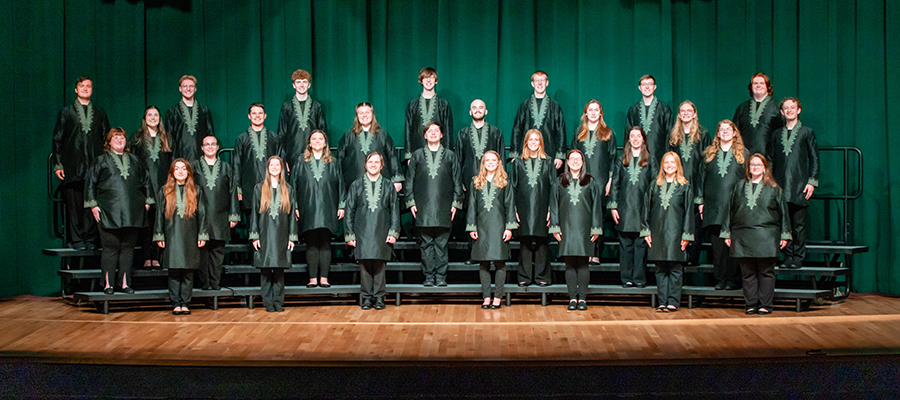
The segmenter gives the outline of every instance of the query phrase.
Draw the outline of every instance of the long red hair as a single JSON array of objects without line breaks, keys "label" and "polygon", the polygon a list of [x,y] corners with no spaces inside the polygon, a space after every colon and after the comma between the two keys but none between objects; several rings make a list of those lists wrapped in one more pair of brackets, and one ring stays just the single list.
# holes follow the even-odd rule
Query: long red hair
[{"label": "long red hair", "polygon": [[176,194],[175,193],[177,183],[174,175],[174,171],[177,163],[182,162],[187,171],[187,175],[184,186],[185,218],[192,218],[196,212],[197,208],[197,195],[191,166],[189,162],[183,158],[178,158],[172,162],[169,169],[167,181],[164,187],[164,194],[166,202],[165,211],[165,218],[170,219],[175,213],[177,206]]}]

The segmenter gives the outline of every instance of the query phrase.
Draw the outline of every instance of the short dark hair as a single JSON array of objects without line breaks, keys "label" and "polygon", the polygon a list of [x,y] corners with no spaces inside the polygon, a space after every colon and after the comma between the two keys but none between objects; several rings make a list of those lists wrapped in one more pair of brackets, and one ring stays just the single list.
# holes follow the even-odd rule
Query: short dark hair
[{"label": "short dark hair", "polygon": [[81,76],[76,80],[76,87],[81,83],[84,81],[91,81],[92,83],[92,79],[89,76],[85,75]]},{"label": "short dark hair", "polygon": [[798,109],[802,108],[800,101],[797,98],[793,97],[785,97],[779,104],[779,110],[783,109],[784,103],[788,101],[792,101],[796,103],[798,108]]},{"label": "short dark hair", "polygon": [[262,103],[258,102],[253,102],[248,109],[248,113],[252,112],[252,108],[257,107],[261,108],[265,113],[265,107]]},{"label": "short dark hair", "polygon": [[641,82],[648,79],[652,80],[654,85],[656,85],[656,83],[655,79],[652,75],[648,74],[645,74],[641,76],[639,80],[639,86]]},{"label": "short dark hair", "polygon": [[418,82],[421,84],[423,80],[429,76],[434,76],[436,84],[438,81],[438,75],[435,69],[431,67],[425,67],[420,70],[418,77]]},{"label": "short dark hair", "polygon": [[292,83],[297,80],[306,80],[310,82],[311,84],[311,77],[310,73],[304,70],[300,69],[297,70],[293,72],[291,77]]}]

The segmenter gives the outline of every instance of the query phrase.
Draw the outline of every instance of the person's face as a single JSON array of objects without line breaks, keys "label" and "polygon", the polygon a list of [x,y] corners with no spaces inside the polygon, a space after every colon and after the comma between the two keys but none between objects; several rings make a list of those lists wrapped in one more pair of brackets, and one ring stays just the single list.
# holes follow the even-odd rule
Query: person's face
[{"label": "person's face", "polygon": [[281,174],[282,170],[282,166],[280,161],[277,159],[273,159],[268,162],[267,170],[268,172],[271,177],[277,177]]},{"label": "person's face", "polygon": [[262,126],[266,118],[266,114],[264,110],[260,107],[252,107],[248,116],[250,120],[252,125],[257,126]]},{"label": "person's face", "polygon": [[126,143],[126,139],[124,135],[119,134],[114,136],[110,140],[110,148],[117,153],[121,153],[125,151],[124,150]]},{"label": "person's face", "polygon": [[323,151],[326,143],[324,135],[320,132],[316,132],[311,135],[309,141],[310,146],[314,151],[319,152]]},{"label": "person's face", "polygon": [[792,100],[786,100],[782,106],[781,114],[788,120],[793,120],[797,119],[801,111],[796,102]]},{"label": "person's face", "polygon": [[762,160],[757,157],[752,157],[749,163],[751,178],[755,180],[761,178],[765,172],[765,168]]},{"label": "person's face", "polygon": [[211,158],[215,157],[219,148],[216,139],[213,137],[205,137],[202,142],[202,150],[205,156]]},{"label": "person's face", "polygon": [[567,164],[571,172],[572,171],[580,171],[583,165],[583,158],[581,154],[576,152],[572,152],[569,156],[567,160]]},{"label": "person's face", "polygon": [[653,79],[645,79],[640,81],[639,85],[639,89],[643,96],[648,97],[652,96],[655,91],[657,87]]},{"label": "person's face", "polygon": [[367,126],[371,125],[373,118],[373,112],[371,107],[365,106],[357,108],[356,113],[357,111],[357,118],[362,126]]},{"label": "person's face", "polygon": [[720,140],[720,142],[725,143],[730,143],[734,137],[735,133],[733,128],[728,124],[721,124],[717,130],[717,135]]},{"label": "person's face", "polygon": [[696,117],[696,112],[693,107],[689,104],[683,104],[679,110],[678,118],[684,123],[691,123]]},{"label": "person's face", "polygon": [[92,95],[93,88],[91,80],[84,80],[76,85],[75,91],[78,97],[82,99],[87,99],[89,100]]},{"label": "person's face", "polygon": [[425,133],[426,141],[430,144],[435,144],[441,142],[442,136],[441,129],[437,125],[431,124]]},{"label": "person's face", "polygon": [[487,110],[484,102],[480,100],[474,100],[470,106],[470,110],[469,114],[473,117],[474,120],[483,120],[486,114],[487,114]]},{"label": "person's face", "polygon": [[146,123],[148,127],[156,129],[158,127],[160,120],[160,115],[158,109],[152,108],[146,112],[145,119]]},{"label": "person's face", "polygon": [[382,160],[380,155],[374,155],[369,157],[366,163],[365,167],[368,174],[373,176],[379,174],[381,170],[383,165]]},{"label": "person's face", "polygon": [[499,165],[499,160],[497,156],[492,153],[488,153],[483,156],[484,160],[485,170],[490,173],[494,173],[497,169]]},{"label": "person's face", "polygon": [[766,85],[764,77],[756,77],[752,79],[752,90],[755,95],[767,95],[768,91]]},{"label": "person's face", "polygon": [[196,91],[196,85],[194,81],[189,79],[185,79],[178,88],[183,97],[187,99],[192,99]]},{"label": "person's face", "polygon": [[312,84],[306,79],[298,79],[293,81],[293,86],[295,89],[297,94],[303,95],[307,94]]},{"label": "person's face", "polygon": [[597,123],[601,117],[601,113],[600,106],[595,103],[591,103],[588,107],[585,115],[586,115],[589,122],[593,123]]},{"label": "person's face", "polygon": [[180,182],[184,182],[187,177],[187,167],[184,162],[179,161],[175,163],[173,175],[176,181]]},{"label": "person's face", "polygon": [[640,150],[643,144],[643,137],[640,130],[632,130],[629,135],[629,142],[633,150]]},{"label": "person's face", "polygon": [[668,176],[674,175],[677,171],[677,164],[674,156],[670,154],[663,158],[663,167],[664,173]]},{"label": "person's face", "polygon": [[531,85],[534,87],[535,93],[540,94],[544,94],[546,91],[546,89],[549,85],[549,81],[547,76],[538,74],[533,76]]},{"label": "person's face", "polygon": [[433,90],[436,84],[437,80],[435,76],[434,75],[430,75],[423,78],[421,83],[424,89],[429,91]]},{"label": "person's face", "polygon": [[526,144],[529,150],[533,152],[537,152],[539,150],[541,137],[537,134],[533,133],[533,134],[529,135]]}]

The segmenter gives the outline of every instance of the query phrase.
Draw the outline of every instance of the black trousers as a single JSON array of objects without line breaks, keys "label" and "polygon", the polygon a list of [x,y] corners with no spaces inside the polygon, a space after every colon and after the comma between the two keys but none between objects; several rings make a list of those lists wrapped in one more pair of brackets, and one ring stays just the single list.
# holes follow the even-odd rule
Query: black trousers
[{"label": "black trousers", "polygon": [[362,298],[366,299],[383,298],[386,293],[386,285],[385,274],[386,260],[381,260],[368,259],[364,260],[358,260],[360,267],[360,281]]},{"label": "black trousers", "polygon": [[699,205],[695,204],[694,203],[693,208],[695,224],[695,231],[693,232],[695,240],[689,242],[686,251],[688,255],[688,264],[699,264],[699,259],[701,251],[702,241],[702,221],[699,209]]},{"label": "black trousers", "polygon": [[771,311],[773,306],[773,300],[776,280],[775,273],[775,268],[776,258],[736,258],[737,262],[741,268],[743,284],[743,291],[747,308],[766,308]]},{"label": "black trousers", "polygon": [[727,284],[740,285],[740,272],[735,262],[731,258],[729,254],[730,248],[725,244],[725,240],[719,237],[722,225],[711,225],[704,229],[709,235],[711,245],[712,253],[713,275],[717,282],[724,282]]},{"label": "black trousers", "polygon": [[578,299],[585,300],[590,278],[590,273],[588,263],[589,257],[573,256],[565,256],[565,279],[570,300]]},{"label": "black trousers", "polygon": [[809,236],[809,231],[808,206],[803,206],[791,203],[787,203],[791,226],[791,231],[792,239],[783,250],[786,265],[791,264],[801,266],[805,258],[807,241]]},{"label": "black trousers", "polygon": [[147,214],[148,216],[148,227],[140,229],[139,242],[142,248],[143,260],[151,260],[160,261],[160,249],[156,242],[152,240],[155,225],[156,205],[151,204]]},{"label": "black trousers", "polygon": [[655,261],[656,271],[655,275],[657,282],[659,305],[672,305],[678,307],[680,306],[680,302],[683,283],[683,266],[681,262],[663,261]]},{"label": "black trousers", "polygon": [[285,280],[284,269],[263,268],[260,273],[261,293],[263,303],[267,310],[273,309],[276,305],[283,307],[285,296],[284,292]]},{"label": "black trousers", "polygon": [[421,253],[423,271],[426,281],[437,281],[446,280],[449,259],[448,258],[448,245],[450,234],[450,229],[441,227],[417,227],[416,230],[419,236],[419,242]]},{"label": "black trousers", "polygon": [[65,206],[66,212],[66,228],[68,244],[72,247],[78,247],[85,244],[96,244],[98,237],[98,228],[90,209],[84,207],[84,191],[85,181],[80,181],[64,183],[60,186],[61,196]]},{"label": "black trousers", "polygon": [[479,265],[479,274],[483,298],[491,298],[491,273],[490,275],[491,264],[493,264],[496,270],[494,279],[495,285],[495,298],[502,298],[505,293],[505,288],[507,268],[505,260],[496,260],[492,261],[481,261]]},{"label": "black trousers", "polygon": [[531,284],[535,282],[542,282],[551,283],[551,270],[549,260],[549,236],[520,236],[520,259],[518,269],[518,281],[527,284]]},{"label": "black trousers", "polygon": [[192,297],[194,274],[194,269],[168,269],[168,287],[170,298],[172,301],[174,307],[188,307]]},{"label": "black trousers", "polygon": [[102,248],[101,255],[101,270],[104,286],[119,287],[130,287],[132,283],[132,269],[134,249],[138,238],[139,228],[101,229],[100,230],[100,236]]},{"label": "black trousers", "polygon": [[332,256],[331,251],[331,242],[332,232],[326,228],[322,228],[303,232],[304,240],[307,246],[306,255],[306,260],[310,279],[324,278],[328,278]]},{"label": "black trousers", "polygon": [[646,278],[647,256],[648,247],[644,238],[637,232],[618,232],[620,247],[619,251],[620,267],[620,276],[622,285],[629,282],[636,284],[645,285],[647,280]]},{"label": "black trousers", "polygon": [[223,270],[224,252],[226,242],[221,240],[208,240],[204,246],[200,248],[200,264],[198,272],[198,278],[203,289],[219,289]]}]

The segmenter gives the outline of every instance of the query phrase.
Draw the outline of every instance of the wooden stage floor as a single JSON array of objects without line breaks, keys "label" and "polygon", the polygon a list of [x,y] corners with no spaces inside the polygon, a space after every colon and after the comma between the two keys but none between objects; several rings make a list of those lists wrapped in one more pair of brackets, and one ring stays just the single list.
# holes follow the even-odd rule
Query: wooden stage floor
[{"label": "wooden stage floor", "polygon": [[74,306],[61,299],[26,297],[0,300],[0,357],[60,363],[131,365],[233,366],[333,366],[373,362],[421,362],[428,363],[501,361],[508,362],[586,363],[594,365],[681,363],[768,358],[892,355],[900,354],[900,299],[881,295],[852,295],[846,302],[821,304],[799,314],[792,311],[792,303],[776,304],[776,312],[769,316],[745,316],[740,303],[703,306],[671,313],[657,313],[645,304],[635,303],[633,298],[606,297],[590,303],[589,311],[567,311],[561,300],[543,308],[538,304],[517,304],[497,310],[480,310],[479,301],[452,303],[407,299],[400,308],[390,304],[384,311],[364,311],[344,299],[327,305],[289,297],[286,313],[267,313],[260,307],[251,310],[234,303],[224,303],[218,311],[195,306],[191,316],[174,316],[161,304],[151,307],[134,304],[129,308],[116,307],[109,315],[102,315],[90,306]]}]

